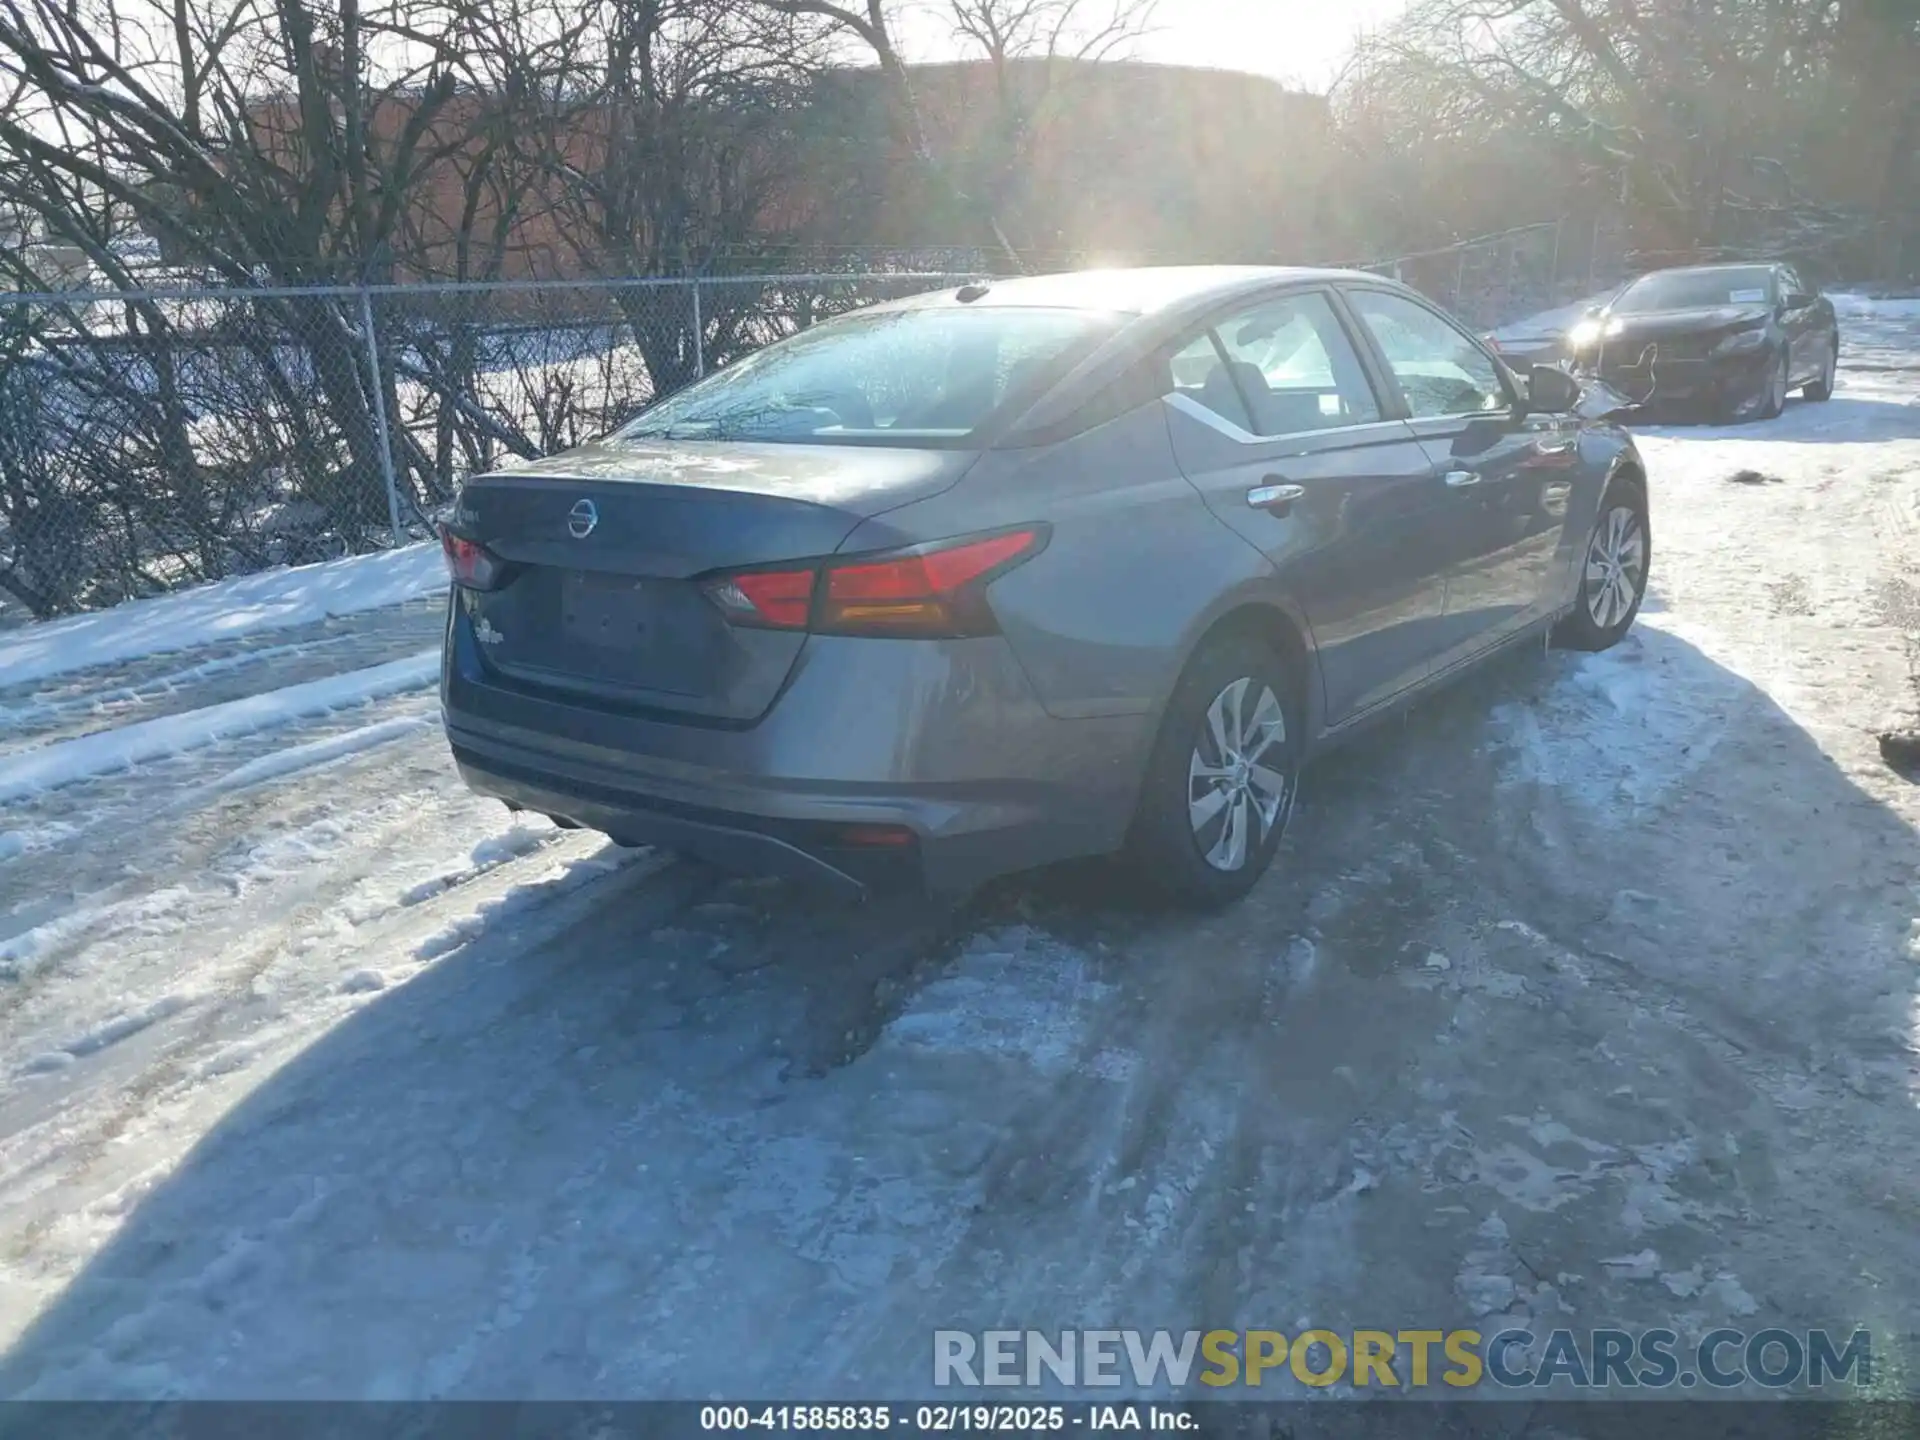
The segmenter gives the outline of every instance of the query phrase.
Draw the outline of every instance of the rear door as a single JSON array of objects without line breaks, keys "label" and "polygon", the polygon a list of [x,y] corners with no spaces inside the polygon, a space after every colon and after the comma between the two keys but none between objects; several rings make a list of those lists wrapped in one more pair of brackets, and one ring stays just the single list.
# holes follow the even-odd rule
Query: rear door
[{"label": "rear door", "polygon": [[1577,425],[1567,417],[1525,416],[1508,373],[1481,344],[1443,313],[1401,292],[1354,285],[1343,294],[1388,374],[1428,457],[1441,510],[1431,539],[1446,555],[1445,626],[1436,659],[1443,666],[1465,658],[1539,617],[1558,597],[1555,562],[1578,464]]},{"label": "rear door", "polygon": [[1403,691],[1426,674],[1443,605],[1443,569],[1428,540],[1439,500],[1429,459],[1405,425],[1390,418],[1327,289],[1289,291],[1236,307],[1188,338],[1172,359],[1174,389],[1166,401],[1176,457],[1217,517],[1269,556],[1308,618],[1320,659],[1330,724],[1337,724]]}]

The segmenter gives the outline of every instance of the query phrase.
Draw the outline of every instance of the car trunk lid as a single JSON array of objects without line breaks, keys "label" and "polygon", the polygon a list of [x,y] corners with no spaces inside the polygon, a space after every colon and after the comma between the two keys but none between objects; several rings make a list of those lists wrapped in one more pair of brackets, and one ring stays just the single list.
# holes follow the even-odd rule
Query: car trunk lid
[{"label": "car trunk lid", "polygon": [[498,591],[462,592],[487,668],[516,682],[613,705],[671,712],[722,723],[751,723],[769,708],[803,650],[804,633],[731,626],[705,594],[699,580],[710,573],[828,556],[868,517],[952,485],[973,458],[961,452],[832,446],[602,444],[507,472],[480,476],[463,487],[454,527],[513,565],[510,577]]}]

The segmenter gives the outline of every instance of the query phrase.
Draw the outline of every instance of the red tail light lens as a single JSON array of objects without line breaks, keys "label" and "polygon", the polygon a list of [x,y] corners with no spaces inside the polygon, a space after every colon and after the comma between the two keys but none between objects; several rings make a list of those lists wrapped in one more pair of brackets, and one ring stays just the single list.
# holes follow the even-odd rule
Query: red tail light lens
[{"label": "red tail light lens", "polygon": [[449,527],[441,525],[440,535],[443,551],[450,574],[455,583],[465,588],[484,591],[498,588],[508,576],[510,566],[480,543],[455,534]]},{"label": "red tail light lens", "polygon": [[930,547],[895,558],[832,567],[828,570],[821,610],[814,628],[829,633],[966,635],[994,633],[998,628],[984,599],[985,583],[1037,548],[1038,532],[1023,530],[979,540]]},{"label": "red tail light lens", "polygon": [[1028,528],[981,538],[934,543],[896,554],[824,565],[824,575],[812,569],[743,572],[710,580],[706,591],[734,624],[848,635],[927,637],[960,637],[998,633],[998,625],[986,601],[985,589],[993,580],[1038,553],[1046,541],[1043,528]]},{"label": "red tail light lens", "polygon": [[892,825],[857,825],[843,827],[834,834],[840,844],[853,847],[889,849],[908,847],[914,843],[914,833],[905,827]]},{"label": "red tail light lens", "polygon": [[809,623],[816,571],[800,570],[747,572],[708,582],[707,591],[734,624],[768,628],[805,630]]}]

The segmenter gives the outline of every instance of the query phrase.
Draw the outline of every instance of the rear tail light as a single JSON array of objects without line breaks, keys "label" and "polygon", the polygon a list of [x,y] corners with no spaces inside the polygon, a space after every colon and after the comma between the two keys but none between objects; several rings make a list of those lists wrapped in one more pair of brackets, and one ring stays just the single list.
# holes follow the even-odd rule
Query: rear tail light
[{"label": "rear tail light", "polygon": [[705,590],[734,625],[800,630],[824,634],[917,637],[963,637],[998,633],[998,626],[986,599],[986,588],[994,580],[1039,552],[1045,542],[1045,530],[1034,527],[982,537],[933,543],[890,554],[822,564],[817,567],[741,572],[709,579]]},{"label": "rear tail light", "polygon": [[915,841],[914,832],[904,826],[873,824],[845,826],[832,834],[841,845],[858,848],[895,849],[910,847]]},{"label": "rear tail light", "polygon": [[439,527],[442,546],[449,572],[454,582],[465,588],[484,591],[498,588],[507,578],[510,568],[506,562],[478,542],[458,535],[444,524]]},{"label": "rear tail light", "polygon": [[708,582],[706,590],[734,624],[782,629],[806,629],[810,618],[812,597],[818,577],[813,569],[747,572]]},{"label": "rear tail light", "polygon": [[941,545],[894,557],[828,567],[815,628],[827,633],[968,635],[996,633],[998,627],[985,600],[985,585],[1035,550],[1040,536],[1033,530],[1023,530],[982,539]]}]

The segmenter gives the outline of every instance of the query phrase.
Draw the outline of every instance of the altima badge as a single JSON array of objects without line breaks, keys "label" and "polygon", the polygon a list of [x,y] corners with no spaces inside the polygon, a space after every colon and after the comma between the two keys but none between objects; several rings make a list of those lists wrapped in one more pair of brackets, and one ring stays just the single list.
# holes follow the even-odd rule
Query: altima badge
[{"label": "altima badge", "polygon": [[575,539],[585,539],[593,532],[598,522],[597,508],[590,499],[582,498],[572,507],[568,517],[568,531]]}]

